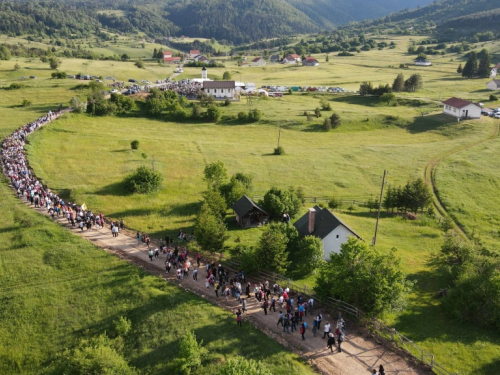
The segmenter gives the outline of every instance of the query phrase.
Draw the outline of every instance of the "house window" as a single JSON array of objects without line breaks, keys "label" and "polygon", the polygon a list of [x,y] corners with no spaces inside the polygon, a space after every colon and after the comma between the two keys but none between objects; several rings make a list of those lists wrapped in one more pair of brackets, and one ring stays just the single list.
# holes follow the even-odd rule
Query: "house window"
[{"label": "house window", "polygon": [[217,89],[214,89],[214,93],[217,93]]},{"label": "house window", "polygon": [[339,235],[337,233],[336,238],[337,239],[339,239]]}]

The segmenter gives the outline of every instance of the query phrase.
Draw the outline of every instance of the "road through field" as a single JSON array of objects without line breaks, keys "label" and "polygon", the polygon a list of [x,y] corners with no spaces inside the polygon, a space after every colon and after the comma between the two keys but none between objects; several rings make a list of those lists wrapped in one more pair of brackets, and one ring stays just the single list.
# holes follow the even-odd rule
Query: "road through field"
[{"label": "road through field", "polygon": [[468,237],[461,225],[450,216],[439,194],[439,191],[436,185],[436,173],[439,163],[445,158],[476,146],[495,138],[499,136],[500,127],[498,123],[494,123],[492,127],[491,133],[486,137],[478,141],[458,146],[434,157],[425,165],[424,172],[424,180],[427,185],[430,186],[434,197],[433,202],[434,206],[441,216],[451,218],[459,231],[461,233],[466,237]]},{"label": "road through field", "polygon": [[[297,331],[289,334],[283,332],[281,326],[277,326],[278,312],[270,312],[266,316],[255,298],[249,298],[247,306],[248,311],[244,316],[243,324],[252,324],[272,338],[279,342],[284,346],[305,358],[323,374],[336,375],[350,375],[369,374],[382,363],[387,374],[393,375],[430,374],[428,370],[417,367],[391,350],[369,338],[358,329],[351,327],[354,332],[349,331],[349,322],[346,331],[346,340],[342,345],[342,353],[336,351],[332,353],[326,346],[326,339],[322,339],[323,329],[314,337],[311,330],[312,324],[311,314],[304,320],[310,324],[305,336],[305,342]],[[78,228],[73,228],[64,217],[55,218],[55,221],[77,235],[112,253],[145,269],[149,272],[177,285],[187,291],[195,293],[215,304],[232,312],[240,305],[234,298],[216,297],[213,288],[207,289],[204,281],[205,271],[203,262],[199,270],[198,281],[194,281],[191,275],[180,281],[176,280],[174,273],[166,274],[164,265],[165,257],[150,262],[146,245],[137,243],[134,233],[126,230],[120,233],[118,237],[113,237],[110,230],[106,228],[98,230],[93,229],[82,231]],[[324,313],[322,329],[326,322],[330,322],[334,327],[337,321]],[[37,208],[31,207],[47,217],[49,212],[42,208]],[[191,258],[191,264],[196,264],[195,260]],[[238,329],[235,321],[234,330]]]}]

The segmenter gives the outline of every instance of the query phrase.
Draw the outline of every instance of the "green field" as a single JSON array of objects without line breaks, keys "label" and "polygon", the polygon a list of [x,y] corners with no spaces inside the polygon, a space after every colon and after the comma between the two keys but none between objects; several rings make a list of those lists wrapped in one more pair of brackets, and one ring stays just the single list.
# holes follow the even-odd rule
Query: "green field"
[{"label": "green field", "polygon": [[[326,95],[332,107],[343,118],[341,127],[327,133],[321,130],[322,119],[331,112],[322,112],[322,118],[307,121],[303,111],[313,112],[322,94],[292,94],[279,99],[256,99],[251,105],[265,114],[259,123],[245,125],[231,119],[239,112],[249,108],[245,99],[224,109],[223,121],[218,124],[195,122],[178,123],[146,117],[138,111],[127,117],[94,118],[75,114],[68,115],[33,135],[28,148],[30,162],[37,175],[55,191],[117,219],[123,218],[127,226],[150,233],[154,237],[177,233],[179,227],[190,232],[205,184],[201,176],[205,165],[220,159],[226,164],[230,173],[243,172],[254,176],[253,196],[261,196],[273,185],[280,187],[302,187],[307,197],[337,197],[358,202],[378,196],[383,170],[389,170],[388,184],[402,185],[409,179],[422,176],[426,164],[434,157],[488,138],[498,125],[498,121],[488,118],[458,123],[443,115],[437,101],[452,96],[482,101],[495,108],[499,103],[486,102],[489,93],[484,90],[486,80],[463,80],[454,72],[461,59],[455,55],[434,58],[434,67],[404,70],[405,77],[418,71],[424,78],[424,89],[414,94],[398,94],[399,105],[395,107],[380,106],[377,99],[346,95]],[[417,284],[406,311],[384,317],[386,322],[434,354],[437,362],[462,374],[490,374],[500,371],[500,334],[475,327],[468,329],[450,320],[435,295],[436,291],[450,285],[452,275],[434,265],[433,256],[442,245],[442,233],[436,220],[423,217],[412,223],[398,217],[382,214],[376,248],[383,253],[397,247],[405,271]],[[495,225],[499,219],[493,211],[498,180],[495,174],[499,150],[494,140],[444,159],[437,169],[437,181],[440,195],[451,212],[469,232],[476,231],[489,245],[497,247],[498,235]],[[351,58],[331,56],[328,64],[321,55],[319,68],[270,65],[264,68],[240,68],[230,60],[225,68],[209,69],[209,74],[221,76],[225,70],[231,71],[234,79],[261,85],[282,84],[286,85],[339,86],[356,91],[363,80],[370,80],[375,84],[391,82],[400,71],[399,64],[412,61],[412,56],[403,55],[409,38],[394,38],[399,47],[393,50],[364,52]],[[14,91],[3,91],[0,97],[0,111],[13,122],[0,124],[0,133],[5,134],[26,121],[33,119],[44,110],[75,95],[85,96],[86,92],[71,90],[79,81],[48,79],[51,71],[40,62],[21,59],[22,71],[12,71],[15,61],[2,62],[3,85],[21,81],[20,76],[33,74],[40,78],[25,83],[31,87]],[[150,63],[142,71],[129,62],[64,60],[61,69],[73,73],[83,73],[116,76],[118,80],[162,78],[169,68]],[[137,196],[127,194],[122,183],[126,175],[142,164],[151,165],[153,156],[156,169],[164,176],[163,188],[157,195]],[[344,211],[338,214],[369,243],[373,235],[375,216],[358,205],[352,213]],[[260,229],[239,230],[229,215],[230,245],[238,236],[246,244],[256,244]],[[281,124],[281,144],[288,154],[281,157],[272,156]],[[186,68],[183,77],[199,77],[199,69]],[[25,96],[33,99],[33,107],[17,107]],[[130,142],[135,139],[140,141],[139,152],[130,151]],[[299,281],[309,285],[314,285],[314,277]]]},{"label": "green field", "polygon": [[[237,330],[232,314],[143,271],[139,268],[110,255],[32,211],[18,200],[2,179],[0,186],[2,216],[0,214],[0,337],[0,374],[54,374],[51,363],[64,349],[76,346],[80,340],[106,333],[112,338],[116,337],[114,324],[121,315],[132,321],[132,329],[124,340],[116,342],[120,354],[143,374],[165,374],[177,354],[179,341],[188,330],[193,331],[210,352],[209,362],[214,363],[238,355],[266,362],[275,374],[313,374],[312,370],[300,359],[248,324]],[[214,365],[208,365],[207,371],[214,371]]]}]

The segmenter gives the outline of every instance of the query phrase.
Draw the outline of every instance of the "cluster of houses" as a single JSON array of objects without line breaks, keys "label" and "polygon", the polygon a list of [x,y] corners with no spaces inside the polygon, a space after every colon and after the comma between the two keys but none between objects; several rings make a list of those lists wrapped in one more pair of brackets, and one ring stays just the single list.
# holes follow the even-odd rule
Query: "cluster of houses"
[{"label": "cluster of houses", "polygon": [[[270,56],[269,62],[273,63],[292,64],[297,65],[301,64],[304,66],[319,66],[319,63],[316,58],[310,56],[302,58],[296,54],[291,54],[281,59],[279,55],[274,55]],[[241,65],[242,67],[257,66],[266,66],[266,60],[261,57],[256,57],[249,62],[243,61]]]},{"label": "cluster of houses", "polygon": [[[201,54],[199,50],[190,50],[189,54],[184,54],[184,60],[188,61],[192,61],[204,63],[209,64],[216,63],[215,60],[211,60],[209,59],[205,56]],[[163,61],[166,63],[174,63],[178,64],[182,61],[181,57],[175,56],[177,57],[172,57],[172,52],[168,51],[164,52],[163,53]]]},{"label": "cluster of houses", "polygon": [[[340,253],[341,245],[345,243],[351,237],[362,239],[359,235],[327,208],[321,208],[317,206],[309,209],[307,213],[301,217],[293,224],[297,230],[300,236],[307,236],[312,235],[318,237],[321,241],[323,245],[324,259],[329,259],[331,253]],[[246,228],[258,227],[267,224],[269,220],[269,214],[251,199],[245,195],[238,200],[232,207],[237,222],[241,227]]]}]

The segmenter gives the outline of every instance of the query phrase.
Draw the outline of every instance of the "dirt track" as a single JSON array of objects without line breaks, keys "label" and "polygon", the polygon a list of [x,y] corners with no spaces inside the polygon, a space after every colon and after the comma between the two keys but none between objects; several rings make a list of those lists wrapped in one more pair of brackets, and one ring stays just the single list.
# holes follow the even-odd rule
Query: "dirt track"
[{"label": "dirt track", "polygon": [[[356,332],[350,332],[348,324],[346,331],[347,335],[346,340],[342,345],[342,352],[331,353],[326,347],[326,340],[322,339],[324,323],[329,322],[335,327],[336,320],[324,314],[322,327],[315,338],[312,333],[312,317],[308,316],[305,320],[309,325],[304,342],[298,332],[287,334],[283,332],[281,326],[275,326],[279,316],[277,312],[270,312],[266,316],[255,298],[250,298],[247,305],[248,311],[244,316],[244,324],[250,323],[289,349],[307,359],[323,374],[336,375],[346,375],[371,374],[371,370],[383,364],[387,374],[396,375],[429,374],[429,371],[416,367],[400,356],[361,333],[359,329],[351,327]],[[133,233],[127,231],[130,235],[122,233],[117,237],[112,237],[110,229],[82,231],[77,228],[72,228],[61,215],[57,222],[72,232],[92,242],[98,246],[163,278],[183,288],[199,295],[211,302],[221,307],[232,311],[240,304],[233,298],[216,297],[213,288],[205,289],[203,262],[200,268],[197,283],[190,276],[178,282],[175,278],[173,270],[168,276],[165,272],[164,263],[164,257],[152,262],[149,260],[147,247],[142,244],[138,245]],[[42,214],[49,215],[44,209],[31,207]],[[196,264],[193,258],[191,264]]]}]

